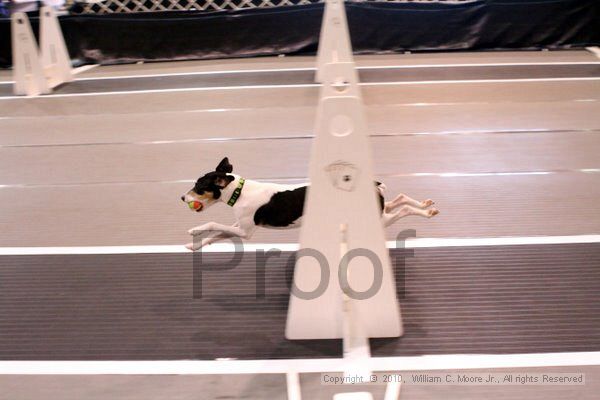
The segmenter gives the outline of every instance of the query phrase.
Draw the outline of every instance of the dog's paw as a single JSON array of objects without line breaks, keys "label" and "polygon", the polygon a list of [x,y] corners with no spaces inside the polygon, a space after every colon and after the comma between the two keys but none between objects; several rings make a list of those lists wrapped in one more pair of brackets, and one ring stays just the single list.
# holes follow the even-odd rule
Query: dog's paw
[{"label": "dog's paw", "polygon": [[199,227],[195,227],[188,230],[188,234],[194,236],[201,234],[204,231]]},{"label": "dog's paw", "polygon": [[186,248],[191,251],[196,251],[199,247],[193,243],[189,243],[185,245]]},{"label": "dog's paw", "polygon": [[426,201],[421,202],[421,206],[422,208],[426,208],[436,203],[432,200],[430,199],[424,200]]},{"label": "dog's paw", "polygon": [[427,217],[430,218],[440,213],[438,209],[433,208],[428,210],[427,209],[428,213]]}]

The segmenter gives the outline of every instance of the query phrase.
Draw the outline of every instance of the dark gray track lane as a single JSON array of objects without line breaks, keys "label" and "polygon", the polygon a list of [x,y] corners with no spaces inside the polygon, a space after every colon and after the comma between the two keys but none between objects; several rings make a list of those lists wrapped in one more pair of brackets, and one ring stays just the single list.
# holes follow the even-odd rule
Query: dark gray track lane
[{"label": "dark gray track lane", "polygon": [[[216,262],[218,270],[202,273],[202,298],[193,299],[193,258],[192,254],[31,256],[4,256],[0,258],[0,360],[138,360],[238,358],[242,359],[336,357],[341,355],[341,340],[287,341],[283,336],[288,300],[284,265],[292,253],[267,261],[265,279],[265,298],[256,299],[254,254],[245,255],[242,264],[234,269],[225,269],[231,254],[204,254],[204,265]],[[373,356],[473,353],[514,353],[600,351],[600,244],[572,244],[420,249],[403,264],[401,249],[392,251],[406,334],[400,339],[371,340]]]},{"label": "dark gray track lane", "polygon": [[[107,79],[96,79],[78,80],[53,90],[56,94],[77,93],[92,93],[190,88],[252,86],[273,86],[307,84],[314,84],[314,69],[304,71],[279,71],[199,74],[191,75],[169,75],[149,77],[138,77]],[[600,77],[600,65],[592,63],[588,64],[556,65],[515,65],[499,66],[435,67],[421,68],[417,66],[408,68],[362,69],[358,72],[362,83],[384,82],[439,81],[449,80],[512,79],[559,78]],[[0,84],[0,96],[12,96],[12,84]]]}]

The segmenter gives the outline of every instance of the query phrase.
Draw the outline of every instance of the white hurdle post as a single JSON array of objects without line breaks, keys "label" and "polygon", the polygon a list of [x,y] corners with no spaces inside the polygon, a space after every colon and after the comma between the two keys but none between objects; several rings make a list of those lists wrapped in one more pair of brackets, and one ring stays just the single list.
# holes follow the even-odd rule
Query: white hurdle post
[{"label": "white hurdle post", "polygon": [[33,96],[48,93],[50,92],[39,57],[39,53],[36,40],[33,34],[29,20],[25,13],[20,12],[12,14],[11,19],[12,51],[13,69],[13,78],[14,82],[13,91],[15,95],[26,95]]},{"label": "white hurdle post", "polygon": [[[335,44],[334,48],[320,49],[319,59],[336,59],[336,54],[346,54],[350,60],[345,62],[335,61],[318,66],[323,83],[321,88],[316,120],[316,137],[312,146],[309,170],[310,184],[306,200],[300,237],[300,250],[297,256],[293,287],[288,310],[286,333],[288,339],[331,339],[342,338],[344,342],[344,357],[349,363],[349,372],[367,375],[370,355],[368,338],[398,337],[403,333],[395,284],[381,220],[372,167],[370,140],[355,65],[352,61],[351,47],[347,29],[343,4],[340,0],[327,0],[322,30],[324,36],[320,46]],[[312,250],[320,252],[325,258],[318,260]]]},{"label": "white hurdle post", "polygon": [[47,6],[40,8],[40,45],[39,49],[33,34],[29,20],[25,13],[14,13],[11,18],[14,94],[33,96],[50,93],[55,87],[73,80],[75,74],[91,69],[98,65],[84,66],[76,69],[72,68],[70,59],[58,19],[53,8]]},{"label": "white hurdle post", "polygon": [[40,10],[40,50],[42,66],[44,67],[44,72],[50,88],[53,88],[61,84],[72,81],[74,77],[70,59],[65,42],[58,20],[52,7],[42,7]]},{"label": "white hurdle post", "polygon": [[344,0],[326,0],[319,41],[317,56],[317,65],[315,79],[316,82],[323,83],[323,72],[325,64],[341,62],[353,62],[352,51],[344,4]]}]

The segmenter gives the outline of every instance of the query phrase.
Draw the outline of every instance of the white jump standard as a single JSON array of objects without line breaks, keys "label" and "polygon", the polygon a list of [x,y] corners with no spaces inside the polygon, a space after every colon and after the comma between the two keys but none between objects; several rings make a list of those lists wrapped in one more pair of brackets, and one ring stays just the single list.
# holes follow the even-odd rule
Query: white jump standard
[{"label": "white jump standard", "polygon": [[14,13],[11,17],[12,43],[13,74],[14,84],[13,92],[17,95],[23,95],[34,96],[51,93],[53,88],[73,80],[75,75],[95,67],[96,65],[85,66],[73,69],[71,63],[59,22],[52,7],[40,7],[40,45],[39,50],[29,20],[25,13]]}]

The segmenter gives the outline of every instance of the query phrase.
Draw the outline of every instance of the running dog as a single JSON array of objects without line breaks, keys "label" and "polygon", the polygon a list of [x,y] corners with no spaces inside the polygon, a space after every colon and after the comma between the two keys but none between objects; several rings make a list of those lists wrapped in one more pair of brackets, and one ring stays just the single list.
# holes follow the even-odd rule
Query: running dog
[{"label": "running dog", "polygon": [[[192,228],[187,232],[193,236],[211,233],[218,234],[186,245],[188,249],[194,251],[222,239],[233,237],[249,239],[258,227],[274,228],[294,228],[300,225],[307,188],[307,184],[291,185],[259,182],[245,179],[232,173],[233,167],[226,156],[213,171],[202,176],[198,179],[193,188],[181,197],[182,201],[187,204],[192,211],[200,212],[220,201],[232,206],[237,222],[230,226],[212,222]],[[417,201],[401,193],[391,201],[385,202],[383,195],[385,184],[376,182],[375,187],[378,193],[382,212],[382,224],[387,227],[399,219],[411,215],[415,215],[430,218],[440,213],[436,208],[429,208],[435,203],[431,200]]]}]

